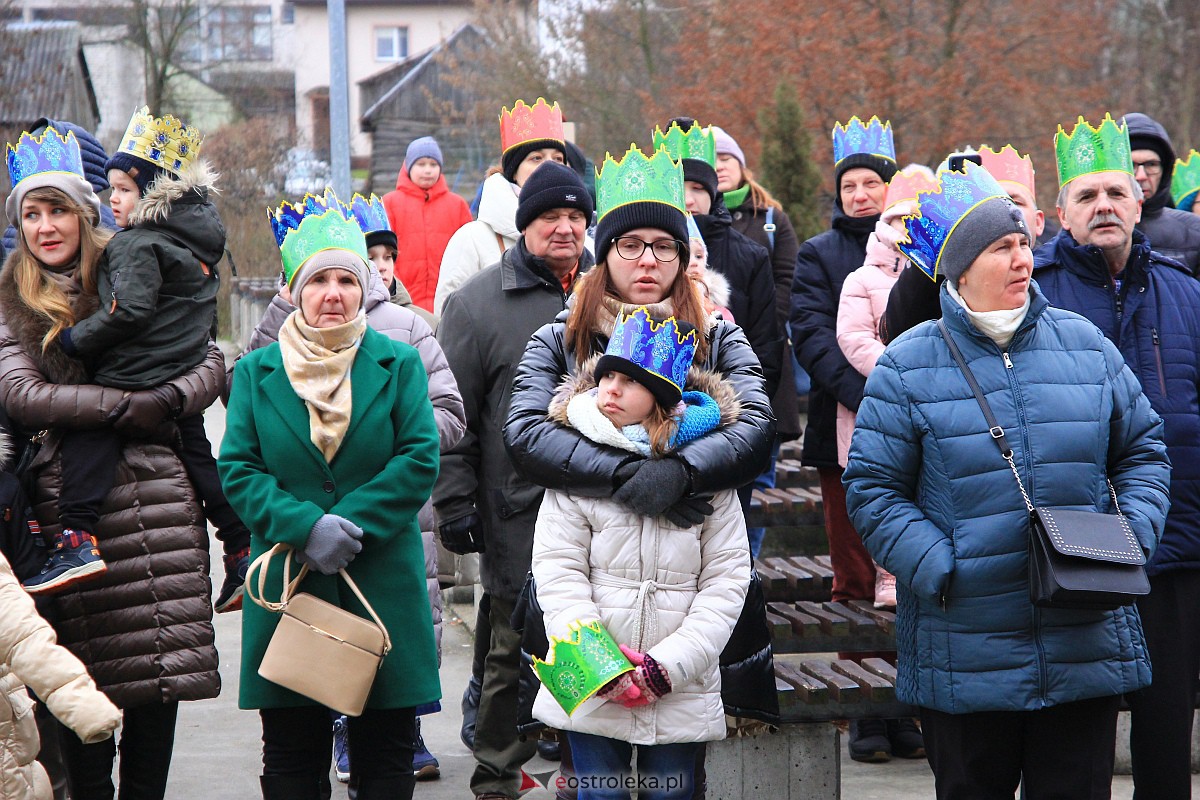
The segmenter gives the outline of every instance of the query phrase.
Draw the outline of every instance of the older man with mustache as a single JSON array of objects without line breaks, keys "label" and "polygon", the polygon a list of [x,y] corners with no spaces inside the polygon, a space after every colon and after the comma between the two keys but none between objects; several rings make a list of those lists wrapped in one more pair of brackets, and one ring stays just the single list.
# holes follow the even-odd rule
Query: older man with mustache
[{"label": "older man with mustache", "polygon": [[1080,119],[1071,135],[1059,128],[1055,141],[1061,189],[1056,206],[1063,231],[1036,252],[1034,278],[1050,303],[1085,316],[1117,345],[1154,408],[1166,421],[1165,438],[1173,469],[1170,491],[1172,504],[1160,545],[1147,568],[1153,591],[1137,603],[1153,668],[1153,685],[1127,697],[1132,710],[1131,748],[1136,798],[1188,798],[1190,794],[1190,744],[1196,677],[1200,669],[1200,590],[1200,359],[1196,344],[1200,337],[1200,286],[1184,265],[1151,249],[1151,244],[1135,226],[1141,218],[1143,192],[1135,177],[1127,129],[1107,116],[1097,128]]}]

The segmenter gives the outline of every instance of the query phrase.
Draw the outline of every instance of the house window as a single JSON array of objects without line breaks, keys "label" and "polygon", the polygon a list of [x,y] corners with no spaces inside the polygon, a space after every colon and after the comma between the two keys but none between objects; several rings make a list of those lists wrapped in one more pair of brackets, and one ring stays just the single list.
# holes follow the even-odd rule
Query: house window
[{"label": "house window", "polygon": [[229,6],[215,5],[206,14],[207,35],[206,40],[206,50],[210,61],[266,61],[272,59],[272,15],[270,6]]},{"label": "house window", "polygon": [[295,21],[295,6],[293,0],[286,0],[283,4],[281,10],[281,24],[292,25]]},{"label": "house window", "polygon": [[404,26],[393,26],[375,28],[375,56],[377,61],[391,62],[403,60],[408,57],[408,28]]}]

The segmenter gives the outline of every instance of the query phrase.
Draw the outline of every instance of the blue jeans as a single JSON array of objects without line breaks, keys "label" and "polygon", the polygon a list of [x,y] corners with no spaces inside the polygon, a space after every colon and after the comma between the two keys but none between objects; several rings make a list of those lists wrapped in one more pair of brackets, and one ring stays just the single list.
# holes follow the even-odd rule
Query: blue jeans
[{"label": "blue jeans", "polygon": [[574,732],[567,732],[579,788],[577,800],[629,800],[632,788],[638,788],[638,800],[688,800],[692,797],[695,762],[699,743],[684,743],[636,746],[638,757],[638,774],[633,776],[630,766],[634,745],[606,737]]},{"label": "blue jeans", "polygon": [[[776,484],[775,468],[781,445],[780,439],[776,439],[774,443],[769,461],[764,472],[753,480],[752,489],[759,489],[774,488]],[[749,547],[752,559],[757,559],[765,536],[765,527],[748,527],[747,530]]]}]

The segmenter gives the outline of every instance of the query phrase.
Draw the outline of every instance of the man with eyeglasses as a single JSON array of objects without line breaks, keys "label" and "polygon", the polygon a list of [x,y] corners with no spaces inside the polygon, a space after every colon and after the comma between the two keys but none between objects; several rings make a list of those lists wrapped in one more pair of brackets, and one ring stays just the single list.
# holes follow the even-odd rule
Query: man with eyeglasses
[{"label": "man with eyeglasses", "polygon": [[1131,141],[1134,175],[1145,196],[1141,220],[1136,227],[1146,236],[1155,252],[1183,263],[1194,276],[1200,272],[1200,217],[1174,208],[1170,190],[1176,157],[1171,141],[1164,127],[1146,114],[1131,113],[1124,115]]}]

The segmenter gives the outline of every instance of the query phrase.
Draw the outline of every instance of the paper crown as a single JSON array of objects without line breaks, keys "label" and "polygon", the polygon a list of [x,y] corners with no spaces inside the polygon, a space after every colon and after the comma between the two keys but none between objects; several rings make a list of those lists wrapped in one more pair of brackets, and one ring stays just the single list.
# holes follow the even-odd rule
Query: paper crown
[{"label": "paper crown", "polygon": [[1060,123],[1054,139],[1057,167],[1060,187],[1079,176],[1108,171],[1117,171],[1133,174],[1130,139],[1124,119],[1119,125],[1107,112],[1099,127],[1094,127],[1080,115],[1072,132],[1068,135]]},{"label": "paper crown", "polygon": [[7,145],[7,163],[10,180],[13,190],[25,179],[37,174],[54,173],[69,173],[86,180],[79,146],[74,133],[69,131],[65,137],[52,128],[48,128],[39,136],[34,136],[27,132],[22,133],[15,146],[11,143]]},{"label": "paper crown", "polygon": [[690,213],[686,213],[686,218],[689,240],[697,240],[704,244],[704,240],[693,215]]},{"label": "paper crown", "polygon": [[546,662],[533,656],[533,667],[539,679],[569,716],[607,683],[620,675],[633,670],[633,666],[620,650],[618,645],[598,620],[584,625],[577,622],[569,624],[570,633],[567,638],[552,637]]},{"label": "paper crown", "polygon": [[652,319],[647,308],[639,307],[631,315],[619,314],[604,354],[605,357],[616,357],[629,362],[653,376],[666,381],[682,393],[697,345],[697,332],[690,325],[685,333],[681,333],[676,320],[673,316],[659,322]]},{"label": "paper crown", "polygon": [[185,124],[169,114],[161,118],[150,115],[147,105],[134,112],[117,151],[135,156],[177,175],[198,157],[203,138],[197,128]]},{"label": "paper crown", "polygon": [[684,184],[682,166],[670,157],[665,149],[659,149],[648,159],[636,145],[632,144],[620,161],[615,161],[608,152],[601,166],[596,171],[598,220],[616,208],[633,203],[646,202],[662,203],[685,212]]},{"label": "paper crown", "polygon": [[1035,173],[1030,156],[1021,154],[1011,145],[1006,145],[997,152],[987,145],[982,145],[978,151],[982,159],[982,166],[998,181],[1005,181],[1017,183],[1025,187],[1036,197],[1035,188]]},{"label": "paper crown", "polygon": [[351,198],[349,209],[353,217],[358,223],[363,235],[379,231],[391,231],[391,225],[381,198],[374,194],[367,198],[357,193]]},{"label": "paper crown", "polygon": [[931,278],[935,279],[940,271],[940,259],[944,246],[958,223],[969,213],[986,200],[997,197],[1008,198],[1007,193],[987,170],[972,162],[965,162],[963,172],[946,171],[939,173],[937,185],[931,191],[918,193],[918,213],[903,217],[907,236],[896,244],[900,251]]},{"label": "paper crown", "polygon": [[1191,210],[1194,203],[1197,191],[1200,191],[1200,152],[1194,149],[1189,152],[1186,160],[1182,159],[1176,159],[1171,186],[1171,195],[1176,207],[1185,210]]},{"label": "paper crown", "polygon": [[665,149],[673,160],[689,159],[702,161],[716,169],[716,145],[711,126],[703,128],[695,121],[686,132],[674,121],[665,133],[656,125],[653,135],[652,145],[654,150]]},{"label": "paper crown", "polygon": [[835,167],[844,159],[854,154],[865,154],[880,157],[895,163],[896,153],[890,121],[882,122],[874,115],[866,125],[855,115],[845,126],[835,122],[832,133]]},{"label": "paper crown", "polygon": [[527,142],[541,140],[553,140],[565,143],[562,112],[557,101],[551,106],[540,96],[533,106],[526,105],[523,100],[517,100],[511,111],[505,106],[499,116],[501,137],[502,152],[506,152],[515,147]]},{"label": "paper crown", "polygon": [[928,175],[923,168],[913,166],[897,172],[888,184],[884,202],[884,210],[890,208],[899,202],[915,200],[920,191],[930,192],[936,187],[936,181]]},{"label": "paper crown", "polygon": [[339,249],[347,251],[367,262],[368,258],[362,229],[349,208],[338,199],[330,187],[320,196],[308,194],[295,203],[285,201],[274,211],[268,209],[267,213],[277,244],[280,248],[285,278],[289,285],[302,264],[316,253],[326,250]]}]

